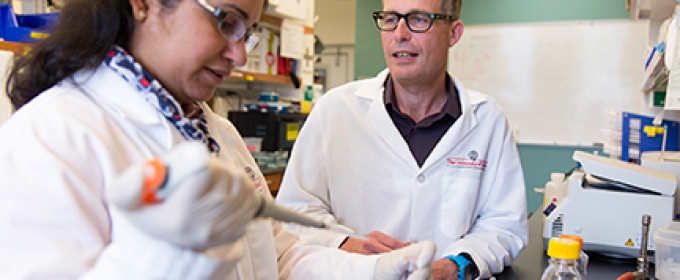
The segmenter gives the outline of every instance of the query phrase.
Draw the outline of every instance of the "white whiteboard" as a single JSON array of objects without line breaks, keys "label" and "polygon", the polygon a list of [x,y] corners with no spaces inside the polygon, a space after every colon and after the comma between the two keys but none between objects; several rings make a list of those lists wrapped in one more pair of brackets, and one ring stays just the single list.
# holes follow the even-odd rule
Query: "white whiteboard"
[{"label": "white whiteboard", "polygon": [[545,23],[466,26],[463,36],[459,43],[450,49],[449,72],[461,80],[466,87],[486,93],[496,99],[506,112],[511,126],[519,143],[531,143],[577,145],[588,145],[605,142],[600,128],[605,127],[605,111],[610,110],[639,112],[643,96],[639,89],[643,80],[646,52],[647,23],[643,21],[609,20],[603,21]]}]

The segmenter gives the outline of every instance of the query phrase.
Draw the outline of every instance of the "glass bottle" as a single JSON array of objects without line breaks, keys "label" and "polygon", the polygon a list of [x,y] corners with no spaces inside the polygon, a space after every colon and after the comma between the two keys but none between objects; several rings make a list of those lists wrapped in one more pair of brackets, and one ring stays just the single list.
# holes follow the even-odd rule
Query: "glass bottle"
[{"label": "glass bottle", "polygon": [[583,250],[583,240],[581,236],[573,234],[562,234],[558,237],[561,238],[571,239],[578,242],[579,244],[579,249],[580,253],[579,255],[579,259],[577,259],[577,269],[578,271],[581,275],[583,280],[587,280],[587,267],[589,259],[589,257]]},{"label": "glass bottle", "polygon": [[555,238],[551,238],[549,242],[547,254],[550,256],[549,264],[542,275],[541,280],[581,280],[582,278],[576,267],[577,267],[576,261],[579,257],[579,246],[578,242],[570,239]]}]

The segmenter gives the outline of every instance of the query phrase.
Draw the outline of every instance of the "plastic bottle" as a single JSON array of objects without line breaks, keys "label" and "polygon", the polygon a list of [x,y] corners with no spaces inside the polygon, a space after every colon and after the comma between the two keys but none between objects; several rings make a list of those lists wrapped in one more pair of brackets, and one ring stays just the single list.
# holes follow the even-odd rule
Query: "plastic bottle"
[{"label": "plastic bottle", "polygon": [[549,242],[547,254],[550,256],[549,264],[542,275],[541,280],[579,280],[583,279],[581,275],[576,268],[576,261],[579,257],[579,242],[570,239],[552,238]]},{"label": "plastic bottle", "polygon": [[573,234],[561,234],[558,238],[570,239],[575,241],[579,243],[579,249],[580,253],[579,255],[579,259],[577,259],[577,269],[578,271],[581,275],[583,280],[587,279],[587,267],[589,259],[589,257],[583,250],[583,240],[581,236]]},{"label": "plastic bottle", "polygon": [[304,93],[304,100],[307,101],[312,101],[314,97],[314,90],[312,85],[307,85],[305,90]]},{"label": "plastic bottle", "polygon": [[543,212],[546,217],[559,205],[566,196],[566,186],[564,183],[564,173],[551,173],[551,181],[547,182],[545,186],[544,199]]}]

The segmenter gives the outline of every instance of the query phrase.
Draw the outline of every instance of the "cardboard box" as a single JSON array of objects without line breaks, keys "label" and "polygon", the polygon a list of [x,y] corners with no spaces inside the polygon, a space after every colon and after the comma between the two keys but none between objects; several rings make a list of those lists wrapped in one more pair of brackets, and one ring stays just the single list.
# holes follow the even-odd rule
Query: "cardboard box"
[{"label": "cardboard box", "polygon": [[277,68],[279,41],[279,36],[275,34],[270,30],[266,28],[262,28],[261,33],[261,38],[259,43],[248,55],[248,60],[244,70],[245,71],[277,75]]}]

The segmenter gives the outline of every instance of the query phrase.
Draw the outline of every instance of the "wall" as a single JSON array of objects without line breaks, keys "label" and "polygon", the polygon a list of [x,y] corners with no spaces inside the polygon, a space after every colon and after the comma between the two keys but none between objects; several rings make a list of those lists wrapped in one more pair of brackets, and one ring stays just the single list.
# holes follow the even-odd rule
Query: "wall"
[{"label": "wall", "polygon": [[373,11],[378,11],[382,9],[382,4],[381,0],[361,0],[356,3],[357,10],[356,15],[356,31],[354,73],[355,80],[373,76],[386,67],[382,50],[379,31],[375,26],[375,24],[371,16]]},{"label": "wall", "polygon": [[354,54],[355,34],[356,0],[315,0],[315,12],[319,19],[315,24],[315,33],[321,40],[325,48],[323,52],[315,55],[319,56],[315,64],[315,71],[323,76],[322,81],[325,91],[348,82],[354,80],[354,75],[355,61]]},{"label": "wall", "polygon": [[[468,0],[464,2],[461,19],[467,25],[564,21],[627,19],[629,15],[625,8],[625,0],[586,0],[566,1],[544,0],[516,0],[512,1],[498,0]],[[534,193],[533,188],[542,188],[549,179],[551,172],[565,172],[575,165],[571,157],[575,149],[590,151],[602,151],[596,147],[583,147],[519,144],[518,147],[526,181],[527,193],[528,211],[534,211],[542,202],[542,196]],[[375,27],[370,13],[382,9],[381,0],[363,0],[357,2],[357,7],[355,57],[355,79],[373,76],[386,67],[382,51],[379,32]]]},{"label": "wall", "polygon": [[354,44],[355,40],[355,28],[356,0],[315,0],[315,14],[318,18],[314,25],[315,34],[320,37],[324,44],[330,45],[343,44]]},{"label": "wall", "polygon": [[476,25],[468,25],[463,36],[456,46],[450,49],[448,71],[462,82],[466,87],[480,91],[493,97],[504,110],[518,142],[566,145],[604,143],[605,137],[599,129],[608,127],[606,117],[608,111],[623,111],[636,112],[643,106],[639,89],[644,79],[644,65],[648,54],[644,39],[647,33],[647,23],[643,21],[633,21],[626,19],[617,20],[575,21]]},{"label": "wall", "polygon": [[[629,15],[625,8],[625,0],[586,0],[566,1],[544,0],[515,0],[511,1],[501,0],[468,0],[464,1],[461,19],[465,24],[470,25],[500,23],[511,23],[557,21],[620,19],[628,19]],[[356,20],[356,35],[355,78],[369,77],[374,75],[385,68],[385,64],[381,47],[379,32],[375,27],[370,14],[374,11],[381,10],[382,6],[381,0],[364,0],[357,1]]]}]

